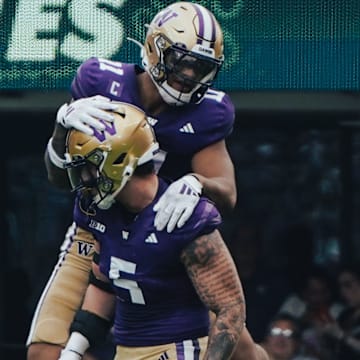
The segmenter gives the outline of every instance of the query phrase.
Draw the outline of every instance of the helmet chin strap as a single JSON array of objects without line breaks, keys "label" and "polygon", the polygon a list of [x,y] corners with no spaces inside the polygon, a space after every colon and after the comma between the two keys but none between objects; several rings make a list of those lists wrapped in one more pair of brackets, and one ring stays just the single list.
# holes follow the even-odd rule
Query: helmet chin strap
[{"label": "helmet chin strap", "polygon": [[[191,103],[193,95],[196,93],[201,86],[201,84],[197,85],[191,92],[187,93],[183,93],[178,91],[173,88],[165,81],[160,84],[153,80],[162,98],[166,103],[170,105],[181,106]],[[204,98],[202,97],[195,103],[199,103]]]},{"label": "helmet chin strap", "polygon": [[112,206],[115,201],[111,196],[112,195],[109,195],[103,198],[102,199],[98,193],[95,197],[94,195],[94,202],[96,203],[98,208],[102,210],[107,210]]},{"label": "helmet chin strap", "polygon": [[110,208],[115,202],[116,197],[131,177],[134,171],[134,166],[130,165],[127,165],[124,170],[124,171],[120,185],[113,193],[105,195],[106,196],[102,197],[98,194],[94,196],[94,200],[97,205],[98,209],[106,210]]},{"label": "helmet chin strap", "polygon": [[175,106],[181,106],[189,103],[190,102],[192,93],[182,93],[175,90],[166,82],[168,81],[164,81],[161,85],[154,81],[155,84],[162,98],[167,104]]}]

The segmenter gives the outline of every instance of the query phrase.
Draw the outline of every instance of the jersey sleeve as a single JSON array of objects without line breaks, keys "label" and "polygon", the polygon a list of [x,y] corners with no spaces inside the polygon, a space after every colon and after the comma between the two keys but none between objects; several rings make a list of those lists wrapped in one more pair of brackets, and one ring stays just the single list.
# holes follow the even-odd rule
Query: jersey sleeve
[{"label": "jersey sleeve", "polygon": [[[182,127],[177,133],[178,143],[182,142],[184,146],[181,147],[181,153],[193,154],[214,143],[224,140],[232,133],[235,119],[235,110],[231,98],[224,92],[212,90],[211,92],[209,91],[204,99],[197,107],[195,106],[190,107],[184,115],[182,119]],[[186,134],[186,130],[190,125],[191,123],[193,128],[192,134]]]},{"label": "jersey sleeve", "polygon": [[100,63],[98,57],[91,57],[82,63],[78,68],[75,76],[71,84],[71,92],[72,96],[75,100],[80,98],[89,97],[102,93],[102,90],[104,86],[104,81],[103,72],[100,68]]},{"label": "jersey sleeve", "polygon": [[202,197],[189,220],[185,223],[183,227],[179,229],[182,233],[183,237],[187,239],[187,243],[189,243],[198,237],[204,235],[208,234],[212,232],[220,226],[222,222],[222,218],[219,212],[215,206],[213,202],[204,197]]},{"label": "jersey sleeve", "polygon": [[235,108],[233,103],[229,96],[229,95],[226,94],[224,98],[224,103],[223,105],[226,110],[226,115],[224,115],[225,123],[223,127],[224,129],[224,137],[226,137],[230,135],[233,131],[235,118]]},{"label": "jersey sleeve", "polygon": [[[213,119],[211,126],[206,127],[206,117],[205,120],[205,130],[207,138],[210,143],[214,143],[221,140],[226,138],[232,133],[234,125],[235,117],[235,110],[234,105],[231,99],[228,94],[223,93],[219,93],[223,95],[220,102],[219,100],[212,110],[212,114],[209,114],[209,118],[212,115]],[[217,101],[216,99],[211,101]]]}]

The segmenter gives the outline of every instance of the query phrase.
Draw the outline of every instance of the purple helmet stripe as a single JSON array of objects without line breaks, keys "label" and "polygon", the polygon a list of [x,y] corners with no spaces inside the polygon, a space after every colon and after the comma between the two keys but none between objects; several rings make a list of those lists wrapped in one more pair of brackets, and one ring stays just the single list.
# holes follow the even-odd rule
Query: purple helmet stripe
[{"label": "purple helmet stripe", "polygon": [[199,38],[197,39],[197,43],[200,44],[202,43],[202,39],[204,38],[204,19],[200,7],[195,4],[193,5],[197,14],[198,19],[199,23]]},{"label": "purple helmet stripe", "polygon": [[211,47],[214,48],[215,41],[216,37],[216,30],[215,21],[213,15],[210,15],[211,23],[211,33],[212,31],[211,38]]},{"label": "purple helmet stripe", "polygon": [[198,45],[203,43],[203,41],[207,41],[210,42],[209,46],[214,47],[215,38],[216,34],[216,30],[215,21],[213,15],[208,11],[204,8],[196,4],[193,4],[194,7],[197,14],[198,19],[199,23],[199,31],[198,35],[199,37],[197,41]]}]

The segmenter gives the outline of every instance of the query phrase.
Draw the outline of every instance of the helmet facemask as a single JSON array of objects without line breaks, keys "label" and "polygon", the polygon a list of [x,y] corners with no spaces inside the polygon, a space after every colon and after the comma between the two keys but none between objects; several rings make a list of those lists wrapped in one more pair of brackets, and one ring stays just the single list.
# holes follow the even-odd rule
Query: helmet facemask
[{"label": "helmet facemask", "polygon": [[71,162],[66,165],[68,171],[68,175],[73,192],[81,191],[85,197],[89,197],[90,196],[93,200],[89,206],[93,208],[94,204],[100,208],[109,208],[113,201],[108,197],[113,193],[114,181],[107,177],[102,171],[107,155],[107,151],[101,151],[100,149],[96,149],[84,157],[80,156],[74,156]]},{"label": "helmet facemask", "polygon": [[212,85],[223,62],[223,55],[222,32],[214,17],[208,10],[197,4],[179,2],[169,6],[157,15],[148,27],[145,44],[142,50],[142,62],[144,67],[157,87],[164,101],[171,105],[182,105],[192,103],[200,103],[208,88]]},{"label": "helmet facemask", "polygon": [[98,208],[106,210],[114,203],[116,197],[131,177],[137,166],[152,160],[159,148],[154,136],[153,130],[147,122],[143,112],[133,106],[122,103],[118,110],[114,111],[115,119],[112,128],[102,132],[95,132],[93,136],[86,135],[76,130],[70,131],[67,140],[68,158],[67,169],[69,178],[73,191],[81,191],[84,197],[93,199],[87,208],[94,208],[95,204]]},{"label": "helmet facemask", "polygon": [[191,103],[199,103],[207,90],[212,84],[219,70],[221,63],[182,48],[176,45],[172,45],[165,50],[163,55],[164,73],[163,78],[158,80],[154,79],[158,87],[161,94],[165,101],[171,105],[181,105]]}]

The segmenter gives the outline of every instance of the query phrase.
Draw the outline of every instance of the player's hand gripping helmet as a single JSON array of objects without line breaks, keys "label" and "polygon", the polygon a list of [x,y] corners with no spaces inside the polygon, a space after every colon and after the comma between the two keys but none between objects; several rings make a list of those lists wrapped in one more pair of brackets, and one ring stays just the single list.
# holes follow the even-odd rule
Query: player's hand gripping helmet
[{"label": "player's hand gripping helmet", "polygon": [[207,90],[212,84],[223,62],[223,36],[222,31],[217,21],[211,12],[199,4],[187,2],[177,2],[167,7],[156,15],[148,27],[146,38],[142,51],[142,64],[155,83],[164,101],[171,105],[181,105],[191,103],[199,103]]},{"label": "player's hand gripping helmet", "polygon": [[73,191],[82,190],[86,192],[90,191],[93,198],[92,205],[96,204],[101,209],[108,209],[113,203],[116,196],[133,174],[136,167],[153,159],[159,148],[152,128],[149,124],[143,111],[136,107],[129,104],[119,102],[118,108],[112,112],[114,116],[114,123],[103,121],[106,130],[100,132],[94,129],[94,135],[87,135],[73,128],[68,134],[66,144],[67,171]]}]

